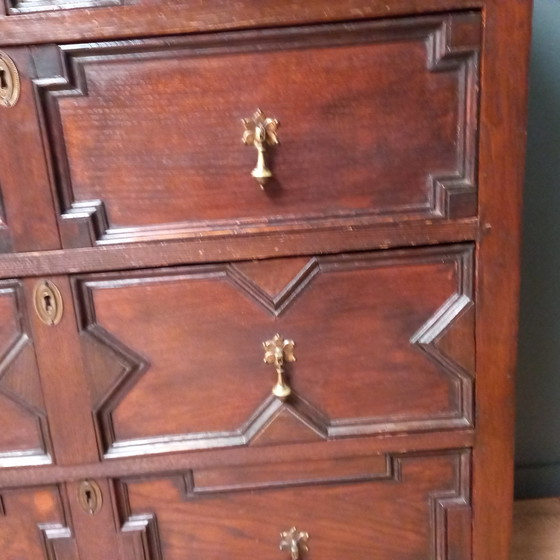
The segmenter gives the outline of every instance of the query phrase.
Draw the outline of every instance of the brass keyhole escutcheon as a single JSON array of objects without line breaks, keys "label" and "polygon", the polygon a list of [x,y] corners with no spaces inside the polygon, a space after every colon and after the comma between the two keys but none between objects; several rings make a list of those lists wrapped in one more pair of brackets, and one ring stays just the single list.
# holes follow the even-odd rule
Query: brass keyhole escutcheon
[{"label": "brass keyhole escutcheon", "polygon": [[280,334],[276,334],[272,339],[262,343],[265,351],[264,362],[268,364],[272,364],[275,368],[277,375],[277,380],[272,390],[273,395],[281,399],[287,398],[291,393],[291,389],[287,383],[284,376],[284,362],[294,362],[296,359],[294,355],[294,341],[284,339]]},{"label": "brass keyhole escutcheon", "polygon": [[277,132],[279,125],[278,120],[266,117],[264,113],[258,108],[251,119],[242,119],[245,130],[243,134],[242,140],[245,145],[256,147],[257,153],[257,163],[251,174],[264,190],[265,185],[273,176],[271,171],[266,164],[265,154],[268,146],[273,146],[279,143]]},{"label": "brass keyhole escutcheon", "polygon": [[63,302],[61,294],[55,284],[46,280],[38,283],[35,288],[33,298],[35,310],[40,320],[45,324],[50,326],[57,325],[62,318],[63,312]]},{"label": "brass keyhole escutcheon", "polygon": [[101,490],[98,484],[95,481],[85,480],[80,483],[78,490],[78,501],[84,512],[90,515],[94,515],[100,511],[103,503],[103,499]]},{"label": "brass keyhole escutcheon", "polygon": [[279,547],[282,551],[286,550],[290,552],[291,560],[299,560],[301,553],[309,551],[307,543],[309,536],[308,532],[298,531],[296,527],[291,527],[290,531],[285,531],[280,533],[281,538]]},{"label": "brass keyhole escutcheon", "polygon": [[8,108],[13,107],[19,99],[21,87],[19,73],[12,59],[5,53],[0,50],[0,106]]}]

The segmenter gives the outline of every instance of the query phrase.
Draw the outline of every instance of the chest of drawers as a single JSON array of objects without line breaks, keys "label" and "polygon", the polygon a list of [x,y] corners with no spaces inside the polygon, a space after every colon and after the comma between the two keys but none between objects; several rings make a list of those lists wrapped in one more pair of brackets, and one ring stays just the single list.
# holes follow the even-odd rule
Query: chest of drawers
[{"label": "chest of drawers", "polygon": [[246,558],[306,560],[507,560],[510,524],[512,464],[512,376],[515,352],[520,224],[530,3],[525,0],[315,0],[306,2],[157,0],[6,0],[0,4],[0,250],[0,549],[5,560],[240,560]]}]

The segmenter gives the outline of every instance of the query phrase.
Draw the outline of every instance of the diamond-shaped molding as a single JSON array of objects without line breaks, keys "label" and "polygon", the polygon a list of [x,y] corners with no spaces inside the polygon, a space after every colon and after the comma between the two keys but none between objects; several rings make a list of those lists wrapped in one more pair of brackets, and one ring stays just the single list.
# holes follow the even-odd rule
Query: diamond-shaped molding
[{"label": "diamond-shaped molding", "polygon": [[279,316],[289,305],[309,284],[319,272],[319,265],[315,258],[305,258],[295,259],[288,258],[269,261],[259,261],[247,263],[237,263],[227,266],[227,273],[229,278],[252,299],[259,303],[271,314]]},{"label": "diamond-shaped molding", "polygon": [[[77,280],[78,299],[81,306],[85,361],[95,374],[90,376],[93,410],[97,419],[101,451],[107,456],[127,456],[215,447],[303,442],[347,436],[357,433],[373,433],[386,428],[352,421],[349,425],[331,419],[303,396],[294,392],[285,403],[270,395],[238,429],[224,432],[177,434],[165,434],[136,439],[116,440],[112,417],[113,412],[149,367],[148,360],[124,344],[96,323],[91,289],[86,280]],[[416,421],[402,421],[394,430],[448,429],[472,425],[472,387],[474,371],[474,309],[472,299],[472,251],[469,247],[456,246],[437,253],[455,261],[457,281],[456,292],[410,337],[410,342],[452,379],[458,394],[458,409],[444,418]],[[341,265],[334,256],[296,259],[276,259],[269,261],[216,265],[213,270],[273,316],[280,316],[318,275]],[[388,254],[386,266],[400,260]],[[345,266],[354,266],[351,261],[343,259]]]},{"label": "diamond-shaped molding", "polygon": [[416,345],[428,358],[437,364],[440,368],[456,378],[460,388],[461,404],[461,409],[464,420],[469,424],[473,422],[472,388],[475,364],[474,360],[475,356],[474,323],[475,319],[472,281],[472,252],[467,252],[462,255],[457,293],[451,296],[410,339],[411,343]]},{"label": "diamond-shaped molding", "polygon": [[52,462],[50,454],[50,442],[48,438],[48,427],[35,352],[29,333],[23,296],[23,289],[20,281],[0,281],[0,298],[13,298],[13,317],[4,317],[5,322],[11,320],[15,323],[15,329],[9,341],[5,340],[5,346],[0,348],[0,394],[7,398],[19,409],[34,420],[36,428],[36,437],[40,443],[38,449],[8,450],[0,452],[0,467],[11,467],[33,465],[48,464]]},{"label": "diamond-shaped molding", "polygon": [[[270,396],[240,428],[234,432],[211,434],[204,440],[199,434],[177,435],[165,435],[137,440],[116,441],[112,417],[113,412],[140,378],[149,368],[149,362],[139,354],[125,345],[105,329],[96,323],[91,290],[85,283],[78,282],[76,288],[81,295],[79,299],[83,330],[83,348],[86,364],[95,374],[89,376],[93,410],[97,423],[100,451],[107,456],[123,456],[207,447],[244,445],[255,440],[255,445],[284,441],[307,441],[326,437],[327,418],[300,397],[293,395],[289,404]],[[224,266],[226,277],[252,300],[258,302],[267,312],[279,316],[319,271],[316,259],[303,258],[286,268],[280,259],[271,263],[262,262],[263,269],[272,266],[285,271],[284,276],[277,276],[273,284],[262,283],[258,280],[267,276],[259,266],[246,263]]]}]

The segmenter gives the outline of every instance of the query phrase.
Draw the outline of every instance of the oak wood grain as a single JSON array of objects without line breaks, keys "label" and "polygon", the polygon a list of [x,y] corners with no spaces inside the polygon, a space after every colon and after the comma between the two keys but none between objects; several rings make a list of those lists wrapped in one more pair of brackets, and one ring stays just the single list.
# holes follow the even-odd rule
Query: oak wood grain
[{"label": "oak wood grain", "polygon": [[[447,557],[447,543],[456,541],[456,531],[466,533],[471,522],[468,498],[465,492],[469,475],[468,452],[451,452],[429,457],[398,457],[387,478],[323,485],[319,483],[291,488],[271,488],[257,492],[246,492],[242,488],[207,495],[202,499],[192,499],[185,489],[190,485],[183,476],[146,480],[125,479],[117,485],[117,502],[124,523],[123,530],[141,516],[150,520],[144,539],[151,558],[155,557],[161,548],[170,560],[179,560],[189,549],[206,558],[219,559],[226,553],[234,558],[243,558],[255,552],[261,557],[272,558],[278,556],[279,533],[294,527],[309,534],[307,558],[332,558],[349,557],[360,559],[375,557],[405,559]],[[456,548],[454,557],[461,560],[470,559],[469,548]],[[462,518],[455,516],[455,523],[447,523],[448,511],[465,512]]]},{"label": "oak wood grain", "polygon": [[[278,447],[246,447],[214,450],[201,450],[194,453],[177,453],[129,458],[115,458],[102,462],[83,462],[78,465],[49,465],[38,467],[24,467],[16,469],[0,469],[0,485],[4,488],[50,484],[86,479],[115,478],[130,476],[140,477],[175,472],[179,470],[221,468],[272,463],[278,459]],[[474,442],[474,429],[409,434],[398,434],[389,438],[383,435],[373,436],[365,438],[349,438],[335,441],[286,444],[281,447],[281,456],[283,461],[303,464],[311,460],[324,460],[329,461],[347,457],[362,457],[385,453],[391,453],[443,451],[449,449],[471,448]]]},{"label": "oak wood grain", "polygon": [[[476,132],[478,117],[478,55],[481,39],[481,14],[470,12],[450,15],[189,37],[174,39],[71,45],[34,51],[39,77],[35,82],[44,112],[45,131],[54,172],[55,192],[62,213],[60,227],[65,247],[223,233],[241,234],[246,229],[334,225],[350,220],[373,224],[422,218],[470,217],[476,212]],[[280,145],[268,149],[266,156],[274,177],[261,190],[250,174],[256,161],[256,149],[241,144],[242,119],[250,119],[257,108],[280,121]]]},{"label": "oak wood grain", "polygon": [[189,33],[230,29],[241,29],[375,18],[484,7],[484,0],[395,0],[389,2],[374,0],[343,0],[327,3],[323,0],[310,0],[294,9],[293,4],[274,0],[244,0],[233,4],[223,0],[213,0],[202,3],[195,0],[183,0],[179,2],[154,2],[123,6],[76,10],[57,10],[44,13],[13,15],[0,18],[0,33],[4,45],[79,41],[85,38],[93,39],[135,37]]},{"label": "oak wood grain", "polygon": [[[0,356],[0,393],[15,390],[18,402],[32,402],[53,464],[0,468],[0,546],[6,559],[41,558],[56,560],[175,560],[197,550],[200,556],[279,556],[276,539],[293,510],[297,523],[310,521],[319,544],[303,557],[370,557],[372,549],[380,560],[507,560],[510,532],[514,365],[530,0],[313,0],[297,3],[279,0],[4,0],[0,2],[0,45],[19,66],[23,85],[20,105],[2,112],[0,128],[0,287],[23,286],[24,306],[0,298],[0,341],[26,333],[29,339],[15,370]],[[249,116],[242,105],[261,97],[282,113],[288,108],[300,117],[270,164],[290,189],[299,173],[312,188],[294,208],[267,209],[254,190],[246,197],[235,182],[241,165],[225,145],[219,146],[234,189],[215,204],[200,186],[220,108],[237,119]],[[294,326],[301,359],[288,365],[297,395],[285,406],[268,396],[271,371],[256,368],[243,350],[237,362],[259,378],[243,398],[215,399],[216,392],[239,381],[230,359],[250,339],[257,344],[288,324]],[[238,447],[208,449],[160,448],[151,441],[135,457],[102,456],[111,440],[111,422],[125,442],[147,435],[168,438],[190,432],[218,441],[218,430],[235,431],[236,419],[263,403],[267,419]],[[35,316],[30,295],[41,276],[60,285],[65,311],[59,326],[45,326]],[[80,480],[96,479],[105,497],[102,511],[94,518],[79,509],[75,495]],[[317,141],[320,182],[305,166],[306,113]],[[183,325],[207,333],[198,344],[220,367],[183,348]],[[184,200],[177,153],[189,158],[197,200]],[[386,178],[373,184],[379,214],[362,215],[364,175]],[[29,449],[31,431],[13,427],[0,437],[8,453],[15,439]],[[331,111],[340,116],[349,107],[365,121],[334,120],[328,134],[318,126]],[[181,86],[196,84],[197,74],[209,95],[181,100]],[[186,226],[179,207],[188,203],[199,208],[202,218]],[[364,84],[352,79],[350,52],[356,52]],[[189,387],[198,391],[191,419],[183,401]],[[249,173],[256,154],[239,143],[239,148]],[[174,120],[156,94],[170,90]],[[268,519],[282,519],[269,549]],[[216,344],[214,334],[227,332],[236,344]],[[71,182],[61,189],[65,160]],[[345,211],[336,217],[326,195]],[[158,165],[171,172],[158,183]],[[428,212],[414,216],[420,198]],[[348,156],[354,130],[357,152]],[[388,153],[364,150],[373,143]],[[253,89],[244,89],[243,77],[250,77]],[[108,413],[104,426],[98,420],[101,409]],[[291,91],[296,101],[282,98],[282,91]],[[324,412],[309,416],[309,404]],[[372,129],[374,111],[382,127]],[[3,406],[4,424],[13,423]]]},{"label": "oak wood grain", "polygon": [[478,444],[474,449],[473,486],[473,506],[478,525],[473,534],[473,557],[483,559],[508,558],[511,532],[511,511],[513,499],[513,483],[514,373],[516,350],[521,230],[521,211],[526,129],[528,51],[532,3],[528,0],[505,1],[497,0],[488,5],[486,12],[486,48],[483,59],[480,142],[480,177],[479,210],[482,221],[491,225],[490,233],[478,244],[477,289],[479,296],[477,311],[477,408]]},{"label": "oak wood grain", "polygon": [[[104,453],[110,456],[247,444],[273,423],[281,405],[270,394],[275,378],[274,368],[263,367],[263,343],[277,333],[296,342],[296,362],[286,366],[287,379],[294,392],[284,403],[310,429],[328,439],[378,432],[391,433],[466,427],[472,423],[472,386],[475,370],[465,370],[455,356],[465,353],[474,358],[474,316],[469,315],[460,339],[447,336],[472,304],[472,247],[461,245],[435,248],[311,258],[271,294],[260,288],[291,264],[289,259],[236,265],[177,268],[170,271],[144,271],[133,275],[109,274],[78,278],[75,290],[83,330],[84,358],[94,414],[98,420]],[[207,313],[215,300],[221,305]]]}]

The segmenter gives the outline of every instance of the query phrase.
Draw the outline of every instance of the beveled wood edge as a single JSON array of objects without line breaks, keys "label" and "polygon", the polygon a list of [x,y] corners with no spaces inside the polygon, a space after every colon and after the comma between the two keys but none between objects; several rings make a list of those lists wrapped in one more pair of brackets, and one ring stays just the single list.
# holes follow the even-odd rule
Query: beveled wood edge
[{"label": "beveled wood edge", "polygon": [[493,0],[484,12],[485,36],[482,63],[480,138],[479,214],[482,222],[491,225],[490,233],[478,244],[476,324],[476,416],[477,434],[473,457],[472,480],[473,517],[476,524],[473,533],[473,560],[505,560],[509,557],[513,495],[514,447],[514,381],[519,300],[519,276],[521,245],[521,216],[526,134],[529,52],[531,29],[531,0]]},{"label": "beveled wood edge", "polygon": [[278,232],[262,235],[218,235],[163,242],[120,244],[86,248],[5,254],[0,254],[0,278],[15,278],[169,266],[175,265],[262,259],[278,257],[299,256],[434,245],[478,241],[487,230],[479,225],[476,218],[436,222],[431,220],[402,224],[396,223],[381,227],[358,227],[352,226],[305,232]]},{"label": "beveled wood edge", "polygon": [[149,476],[204,468],[267,464],[278,461],[280,447],[282,462],[293,462],[384,454],[435,453],[451,450],[472,448],[475,441],[475,431],[471,429],[442,432],[434,432],[419,434],[407,434],[389,437],[382,435],[376,437],[350,438],[345,440],[294,444],[280,446],[276,445],[200,451],[176,454],[171,453],[144,457],[109,459],[101,462],[67,466],[53,465],[0,469],[0,489],[28,486],[56,484],[85,479],[113,478],[137,476]]},{"label": "beveled wood edge", "polygon": [[[142,4],[125,6],[114,6],[80,9],[66,9],[23,14],[0,15],[0,45],[14,45],[95,40],[180,34],[199,32],[295,25],[375,18],[381,18],[482,8],[489,0],[426,0],[421,3],[410,0],[393,0],[389,2],[366,0],[339,0],[327,9],[321,2],[312,0],[300,4],[295,11],[291,3],[274,0],[260,0],[258,12],[250,2],[230,3],[225,11],[221,2],[211,1],[180,6],[166,5],[146,6]],[[5,3],[2,7],[5,14]]]}]

